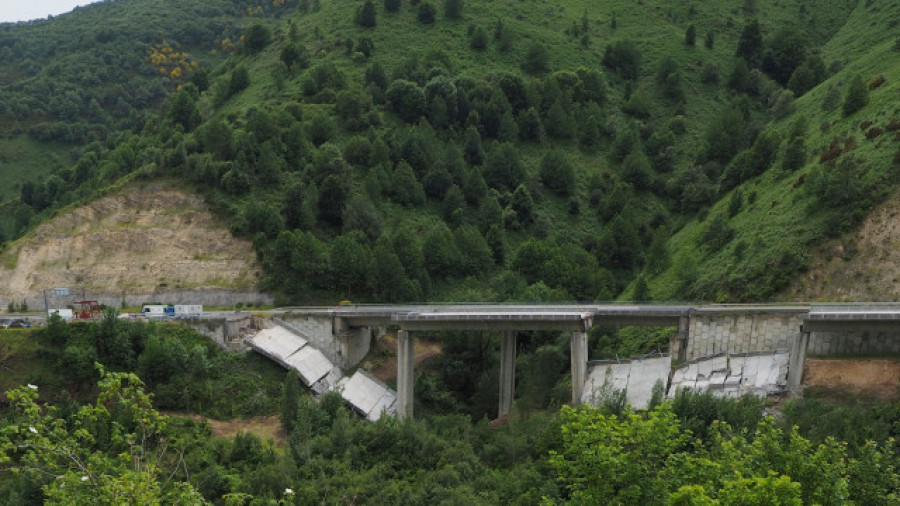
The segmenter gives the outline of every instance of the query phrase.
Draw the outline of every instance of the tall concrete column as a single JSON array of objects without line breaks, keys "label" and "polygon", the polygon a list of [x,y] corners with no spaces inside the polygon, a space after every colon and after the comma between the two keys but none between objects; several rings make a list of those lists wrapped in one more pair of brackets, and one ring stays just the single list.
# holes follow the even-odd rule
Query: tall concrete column
[{"label": "tall concrete column", "polygon": [[516,337],[516,333],[512,331],[504,331],[501,335],[500,364],[500,377],[498,418],[508,414],[511,408],[514,395],[515,381]]},{"label": "tall concrete column", "polygon": [[679,318],[679,325],[677,334],[670,343],[670,354],[673,359],[684,361],[687,357],[687,353],[690,327],[690,317],[684,316]]},{"label": "tall concrete column", "polygon": [[587,340],[587,332],[581,331],[572,331],[570,339],[570,348],[572,384],[572,402],[575,406],[581,403],[583,389],[586,376],[586,369],[588,357]]},{"label": "tall concrete column", "polygon": [[397,389],[398,393],[397,406],[397,414],[399,420],[413,417],[414,386],[414,340],[408,331],[400,330],[398,334],[397,371]]},{"label": "tall concrete column", "polygon": [[788,375],[787,381],[788,391],[793,394],[798,392],[801,384],[810,335],[810,332],[806,331],[801,328],[800,334],[796,336],[790,352]]}]

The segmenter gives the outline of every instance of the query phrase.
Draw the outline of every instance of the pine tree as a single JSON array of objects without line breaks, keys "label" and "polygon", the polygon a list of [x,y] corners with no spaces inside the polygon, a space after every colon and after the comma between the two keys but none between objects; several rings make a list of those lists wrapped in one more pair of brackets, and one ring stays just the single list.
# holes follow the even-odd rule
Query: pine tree
[{"label": "pine tree", "polygon": [[668,268],[670,261],[670,257],[667,243],[668,241],[668,235],[665,227],[659,226],[656,230],[647,252],[646,263],[646,267],[651,274],[658,274]]},{"label": "pine tree", "polygon": [[444,14],[446,18],[451,19],[457,19],[461,17],[463,8],[463,0],[444,0]]},{"label": "pine tree", "polygon": [[744,27],[740,36],[736,52],[736,56],[743,58],[751,68],[758,65],[761,59],[763,48],[763,40],[758,21],[754,19]]},{"label": "pine tree", "polygon": [[635,282],[634,289],[632,295],[632,300],[636,302],[645,302],[651,300],[650,291],[646,281],[643,275],[640,275]]},{"label": "pine tree", "polygon": [[696,29],[695,25],[691,24],[686,30],[685,37],[685,44],[689,46],[694,46],[696,37]]},{"label": "pine tree", "polygon": [[479,51],[486,49],[487,45],[487,37],[486,33],[483,28],[479,26],[475,28],[470,38],[469,44],[472,49]]},{"label": "pine tree", "polygon": [[374,4],[372,0],[366,0],[364,4],[357,10],[356,17],[356,23],[360,26],[366,28],[371,28],[376,26],[376,13]]},{"label": "pine tree", "polygon": [[708,30],[705,37],[704,44],[707,49],[713,49],[714,45],[714,33],[712,30]]},{"label": "pine tree", "polygon": [[289,435],[294,428],[299,410],[299,398],[301,393],[299,377],[296,371],[290,369],[286,375],[283,384],[283,388],[280,418],[284,432]]},{"label": "pine tree", "polygon": [[420,4],[418,9],[417,16],[418,21],[425,25],[433,24],[435,20],[435,10],[434,6],[430,3],[426,1]]}]

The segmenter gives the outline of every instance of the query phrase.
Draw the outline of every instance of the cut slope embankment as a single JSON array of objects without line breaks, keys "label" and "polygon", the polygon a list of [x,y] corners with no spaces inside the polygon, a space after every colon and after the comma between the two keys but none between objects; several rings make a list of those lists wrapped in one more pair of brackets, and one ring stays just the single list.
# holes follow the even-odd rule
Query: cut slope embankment
[{"label": "cut slope embankment", "polygon": [[792,285],[777,298],[781,300],[802,301],[900,301],[900,229],[900,193],[896,193],[874,210],[855,231],[839,239],[828,241],[815,250],[808,270],[797,277]]},{"label": "cut slope embankment", "polygon": [[0,302],[24,300],[38,301],[42,291],[58,287],[68,287],[80,296],[82,291],[90,296],[119,296],[173,292],[214,291],[256,292],[260,271],[251,242],[233,237],[227,228],[210,212],[201,196],[158,185],[132,187],[60,214],[10,246],[0,257]]},{"label": "cut slope embankment", "polygon": [[900,360],[876,359],[861,359],[857,360],[845,359],[808,359],[805,366],[803,383],[805,387],[814,387],[831,393],[838,392],[842,394],[860,395],[882,400],[895,400],[900,399]]}]

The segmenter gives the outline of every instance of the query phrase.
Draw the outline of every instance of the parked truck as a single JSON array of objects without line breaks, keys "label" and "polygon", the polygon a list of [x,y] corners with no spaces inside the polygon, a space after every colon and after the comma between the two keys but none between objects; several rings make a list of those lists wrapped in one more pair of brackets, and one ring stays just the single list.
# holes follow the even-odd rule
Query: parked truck
[{"label": "parked truck", "polygon": [[149,318],[196,318],[202,315],[203,311],[203,306],[190,304],[180,305],[160,305],[146,304],[142,306],[142,315]]}]

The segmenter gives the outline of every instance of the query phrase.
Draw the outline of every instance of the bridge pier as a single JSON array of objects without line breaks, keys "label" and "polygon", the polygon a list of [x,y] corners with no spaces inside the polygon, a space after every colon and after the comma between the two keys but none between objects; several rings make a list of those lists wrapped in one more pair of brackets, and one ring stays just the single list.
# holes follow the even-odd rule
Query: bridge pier
[{"label": "bridge pier", "polygon": [[511,408],[514,396],[515,380],[516,338],[516,333],[513,331],[502,331],[501,336],[500,361],[500,377],[498,418],[508,414]]},{"label": "bridge pier", "polygon": [[810,332],[806,330],[801,326],[801,330],[792,344],[789,361],[787,383],[788,390],[792,395],[798,392],[801,384],[810,337]]},{"label": "bridge pier", "polygon": [[572,404],[577,405],[581,403],[586,375],[588,356],[587,335],[587,331],[572,331],[570,339],[570,349],[572,384]]},{"label": "bridge pier", "polygon": [[398,419],[403,420],[407,418],[412,418],[413,414],[414,394],[414,340],[408,331],[403,330],[399,330],[398,335],[397,380],[397,415]]}]

